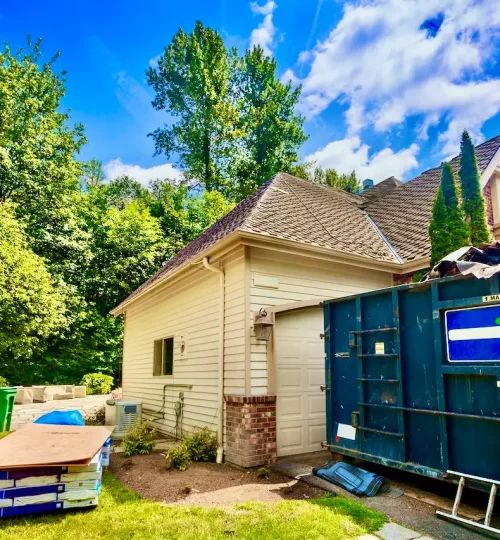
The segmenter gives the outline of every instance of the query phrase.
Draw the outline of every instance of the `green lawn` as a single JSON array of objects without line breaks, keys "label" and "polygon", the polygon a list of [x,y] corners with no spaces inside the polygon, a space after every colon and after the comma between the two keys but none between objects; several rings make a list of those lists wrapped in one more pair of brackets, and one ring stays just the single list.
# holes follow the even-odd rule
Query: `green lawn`
[{"label": "green lawn", "polygon": [[379,529],[384,521],[384,517],[359,503],[343,497],[328,497],[307,501],[286,501],[264,504],[260,503],[238,504],[226,509],[209,509],[194,507],[180,507],[150,502],[124,487],[109,473],[105,473],[103,484],[103,490],[98,508],[92,511],[76,512],[0,520],[0,540],[61,540],[98,539],[123,540],[128,539],[141,540],[165,539],[186,540],[226,539],[230,538],[258,540],[318,540],[322,539],[335,540],[351,538]]}]

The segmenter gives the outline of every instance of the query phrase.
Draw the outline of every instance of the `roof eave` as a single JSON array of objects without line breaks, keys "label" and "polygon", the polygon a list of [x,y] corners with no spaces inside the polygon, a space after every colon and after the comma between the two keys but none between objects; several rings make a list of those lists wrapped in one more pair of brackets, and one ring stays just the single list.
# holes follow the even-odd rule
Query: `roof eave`
[{"label": "roof eave", "polygon": [[283,247],[282,251],[286,251],[290,253],[297,253],[308,254],[315,253],[319,255],[318,258],[326,259],[335,262],[339,262],[356,266],[367,267],[393,273],[401,273],[402,264],[398,262],[385,261],[379,260],[366,256],[351,254],[329,248],[323,247],[313,244],[308,244],[280,238],[265,234],[242,230],[239,230],[243,244],[255,247],[264,247],[276,249],[278,247]]}]

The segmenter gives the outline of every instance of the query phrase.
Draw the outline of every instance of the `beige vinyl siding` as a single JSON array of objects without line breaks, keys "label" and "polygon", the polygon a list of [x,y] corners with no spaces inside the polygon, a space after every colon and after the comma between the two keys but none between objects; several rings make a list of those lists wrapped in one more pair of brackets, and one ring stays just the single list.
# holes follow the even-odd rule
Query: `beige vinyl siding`
[{"label": "beige vinyl siding", "polygon": [[[179,392],[184,391],[184,408],[183,431],[188,432],[198,426],[207,426],[215,430],[217,425],[218,398],[219,320],[220,283],[218,274],[198,266],[196,270],[190,269],[190,275],[159,287],[135,302],[128,308],[126,314],[123,371],[124,398],[140,398],[146,411],[162,412],[163,402],[163,388],[166,383],[192,385],[192,389],[183,388],[167,389],[164,410],[165,418],[157,421],[155,426],[161,431],[173,434],[175,426],[174,405],[179,398]],[[225,352],[226,357],[225,384],[233,392],[244,392],[244,364],[245,302],[242,283],[244,274],[243,249],[239,249],[220,262],[226,273],[225,325],[226,329]],[[153,354],[154,340],[174,336],[174,367],[172,376],[153,376]],[[182,357],[180,350],[181,335],[186,343],[186,351]]]},{"label": "beige vinyl siding", "polygon": [[[251,248],[250,255],[250,308],[252,312],[258,312],[260,308],[301,301],[317,299],[318,303],[322,300],[364,292],[392,285],[392,275],[388,273],[304,257],[290,255],[257,248]],[[253,329],[249,327],[250,343],[250,362],[251,394],[262,395],[269,391],[268,358],[271,353],[272,343],[268,344],[256,340]],[[255,282],[266,282],[265,276],[277,279],[268,279],[271,287],[255,286]]]},{"label": "beige vinyl siding", "polygon": [[224,375],[224,394],[245,394],[245,273],[244,248],[240,247],[237,251],[233,252],[230,259],[224,262],[225,274],[225,325],[224,358],[225,362]]}]

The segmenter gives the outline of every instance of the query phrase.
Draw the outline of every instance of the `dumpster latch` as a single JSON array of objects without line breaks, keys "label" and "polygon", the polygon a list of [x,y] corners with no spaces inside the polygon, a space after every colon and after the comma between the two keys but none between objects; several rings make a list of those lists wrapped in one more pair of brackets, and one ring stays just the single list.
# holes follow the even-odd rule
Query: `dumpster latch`
[{"label": "dumpster latch", "polygon": [[357,428],[359,427],[359,413],[358,411],[354,411],[352,412],[351,413],[351,426]]},{"label": "dumpster latch", "polygon": [[330,388],[329,388],[324,385],[320,385],[320,390],[323,392],[327,390],[330,390]]},{"label": "dumpster latch", "polygon": [[357,338],[356,334],[351,332],[350,334],[349,332],[349,347],[352,348],[356,348],[357,346]]}]

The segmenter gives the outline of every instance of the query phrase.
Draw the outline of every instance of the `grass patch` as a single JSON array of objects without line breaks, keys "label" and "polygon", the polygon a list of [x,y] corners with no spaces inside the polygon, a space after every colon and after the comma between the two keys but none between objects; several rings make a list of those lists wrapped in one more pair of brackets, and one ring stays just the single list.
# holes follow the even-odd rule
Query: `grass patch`
[{"label": "grass patch", "polygon": [[368,532],[374,532],[380,529],[387,520],[384,515],[365,506],[361,503],[355,500],[342,496],[326,496],[321,498],[308,500],[310,503],[318,505],[344,515],[348,516]]},{"label": "grass patch", "polygon": [[98,509],[87,511],[15,518],[0,521],[0,540],[9,540],[13,538],[36,540],[59,540],[64,537],[73,540],[122,539],[147,540],[173,538],[180,540],[221,540],[229,537],[245,540],[276,540],[317,540],[321,539],[338,540],[352,538],[375,530],[384,522],[383,516],[366,508],[362,504],[343,498],[326,497],[313,501],[286,501],[265,504],[261,503],[240,504],[225,508],[213,509],[164,505],[148,501],[123,486],[109,473],[105,473],[103,483],[103,491]]}]

